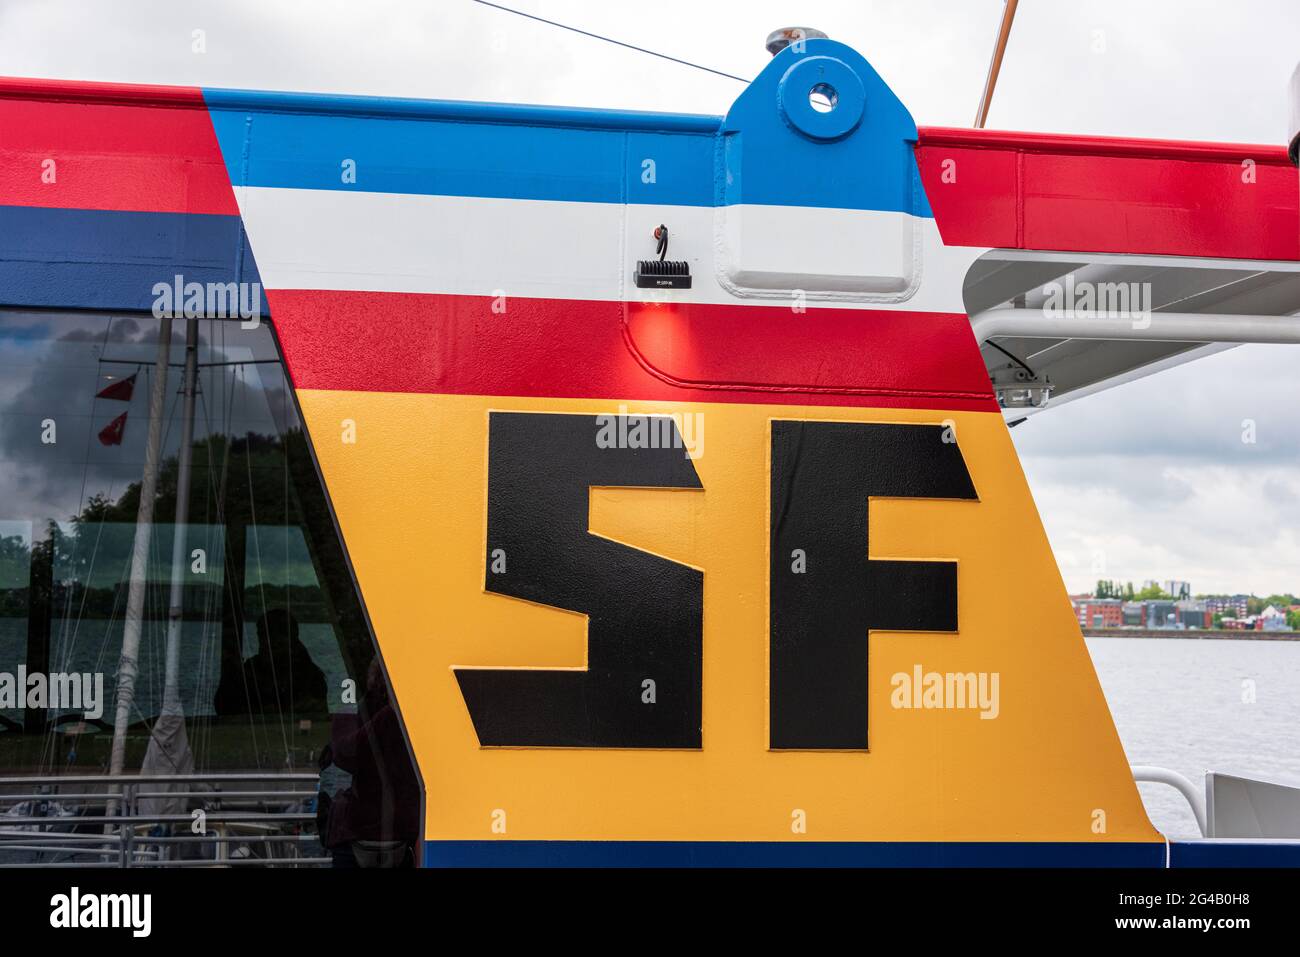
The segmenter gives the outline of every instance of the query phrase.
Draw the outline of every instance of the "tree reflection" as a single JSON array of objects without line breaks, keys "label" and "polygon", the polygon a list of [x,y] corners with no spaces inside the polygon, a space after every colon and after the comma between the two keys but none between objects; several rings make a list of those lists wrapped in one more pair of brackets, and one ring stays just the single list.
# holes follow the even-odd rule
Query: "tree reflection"
[{"label": "tree reflection", "polygon": [[[186,574],[183,621],[194,671],[210,668],[208,675],[185,674],[191,694],[184,703],[199,769],[316,768],[316,755],[327,740],[329,713],[352,710],[342,677],[366,676],[374,654],[305,435],[296,425],[279,434],[213,435],[194,442],[187,547],[203,551],[203,574]],[[128,586],[128,555],[143,483],[135,480],[117,498],[95,492],[67,522],[48,521],[29,543],[21,534],[0,536],[0,618],[27,621],[24,655],[9,641],[0,670],[83,670],[89,658],[105,671],[105,687],[113,688]],[[67,766],[70,752],[79,768],[106,766],[109,734],[97,734],[77,716],[27,709],[20,717],[0,716],[0,748],[19,751],[3,759],[12,774],[18,764],[36,772]],[[168,526],[156,525],[145,604],[149,641],[159,644],[166,619],[169,548],[156,539],[173,534]],[[154,515],[175,514],[179,456],[171,455],[160,464]],[[158,705],[155,694],[145,713],[133,714],[127,767],[138,767]],[[331,651],[342,663],[330,681],[303,641],[309,622],[315,639],[326,628]],[[51,739],[74,732],[84,738],[70,749]],[[99,647],[87,652],[86,638],[98,636]],[[306,544],[291,551],[288,541]]]}]

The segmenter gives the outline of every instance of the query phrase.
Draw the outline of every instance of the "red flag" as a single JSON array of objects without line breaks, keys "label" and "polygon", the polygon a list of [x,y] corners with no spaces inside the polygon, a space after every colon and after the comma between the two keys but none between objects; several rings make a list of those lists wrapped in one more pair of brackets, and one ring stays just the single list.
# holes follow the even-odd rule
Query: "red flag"
[{"label": "red flag", "polygon": [[96,398],[108,399],[129,402],[132,398],[135,382],[138,372],[124,379],[110,383],[97,393]]},{"label": "red flag", "polygon": [[121,445],[128,413],[124,412],[117,417],[98,433],[99,440],[104,446],[115,445]]}]

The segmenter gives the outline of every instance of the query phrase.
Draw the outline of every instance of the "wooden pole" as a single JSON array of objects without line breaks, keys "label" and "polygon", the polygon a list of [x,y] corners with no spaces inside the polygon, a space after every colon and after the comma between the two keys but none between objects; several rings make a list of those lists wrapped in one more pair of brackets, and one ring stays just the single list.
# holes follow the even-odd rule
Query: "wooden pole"
[{"label": "wooden pole", "polygon": [[1012,25],[1019,0],[1005,0],[1004,12],[995,48],[974,125],[977,128],[984,128]]}]

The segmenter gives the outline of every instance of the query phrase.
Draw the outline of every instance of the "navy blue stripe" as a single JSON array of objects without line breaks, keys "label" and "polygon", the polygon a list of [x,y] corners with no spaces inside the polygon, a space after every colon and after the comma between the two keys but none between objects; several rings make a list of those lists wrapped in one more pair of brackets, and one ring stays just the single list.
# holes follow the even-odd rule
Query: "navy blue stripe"
[{"label": "navy blue stripe", "polygon": [[[0,206],[0,305],[94,309],[151,310],[154,299],[153,286],[159,282],[172,282],[178,273],[188,282],[261,282],[239,216]],[[263,291],[262,314],[268,314]]]},{"label": "navy blue stripe", "polygon": [[664,842],[642,841],[425,841],[424,859],[427,867],[498,866],[533,867],[763,867],[1158,867],[1165,867],[1164,843],[968,842]]},{"label": "navy blue stripe", "polygon": [[1276,843],[1248,841],[1205,841],[1170,842],[1170,866],[1175,868],[1214,867],[1300,867],[1300,841],[1285,843]]}]

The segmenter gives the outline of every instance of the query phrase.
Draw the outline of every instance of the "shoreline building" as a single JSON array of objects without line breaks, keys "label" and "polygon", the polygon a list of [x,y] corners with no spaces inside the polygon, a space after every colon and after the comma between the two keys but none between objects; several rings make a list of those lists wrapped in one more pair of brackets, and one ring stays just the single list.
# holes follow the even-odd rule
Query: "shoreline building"
[{"label": "shoreline building", "polygon": [[1230,614],[1236,618],[1244,618],[1248,613],[1248,596],[1244,594],[1229,595],[1212,595],[1204,598],[1206,609],[1212,617],[1217,614],[1226,615]]},{"label": "shoreline building", "polygon": [[1118,599],[1100,599],[1089,596],[1072,596],[1071,601],[1081,628],[1119,628],[1124,624],[1122,608],[1125,603]]}]

